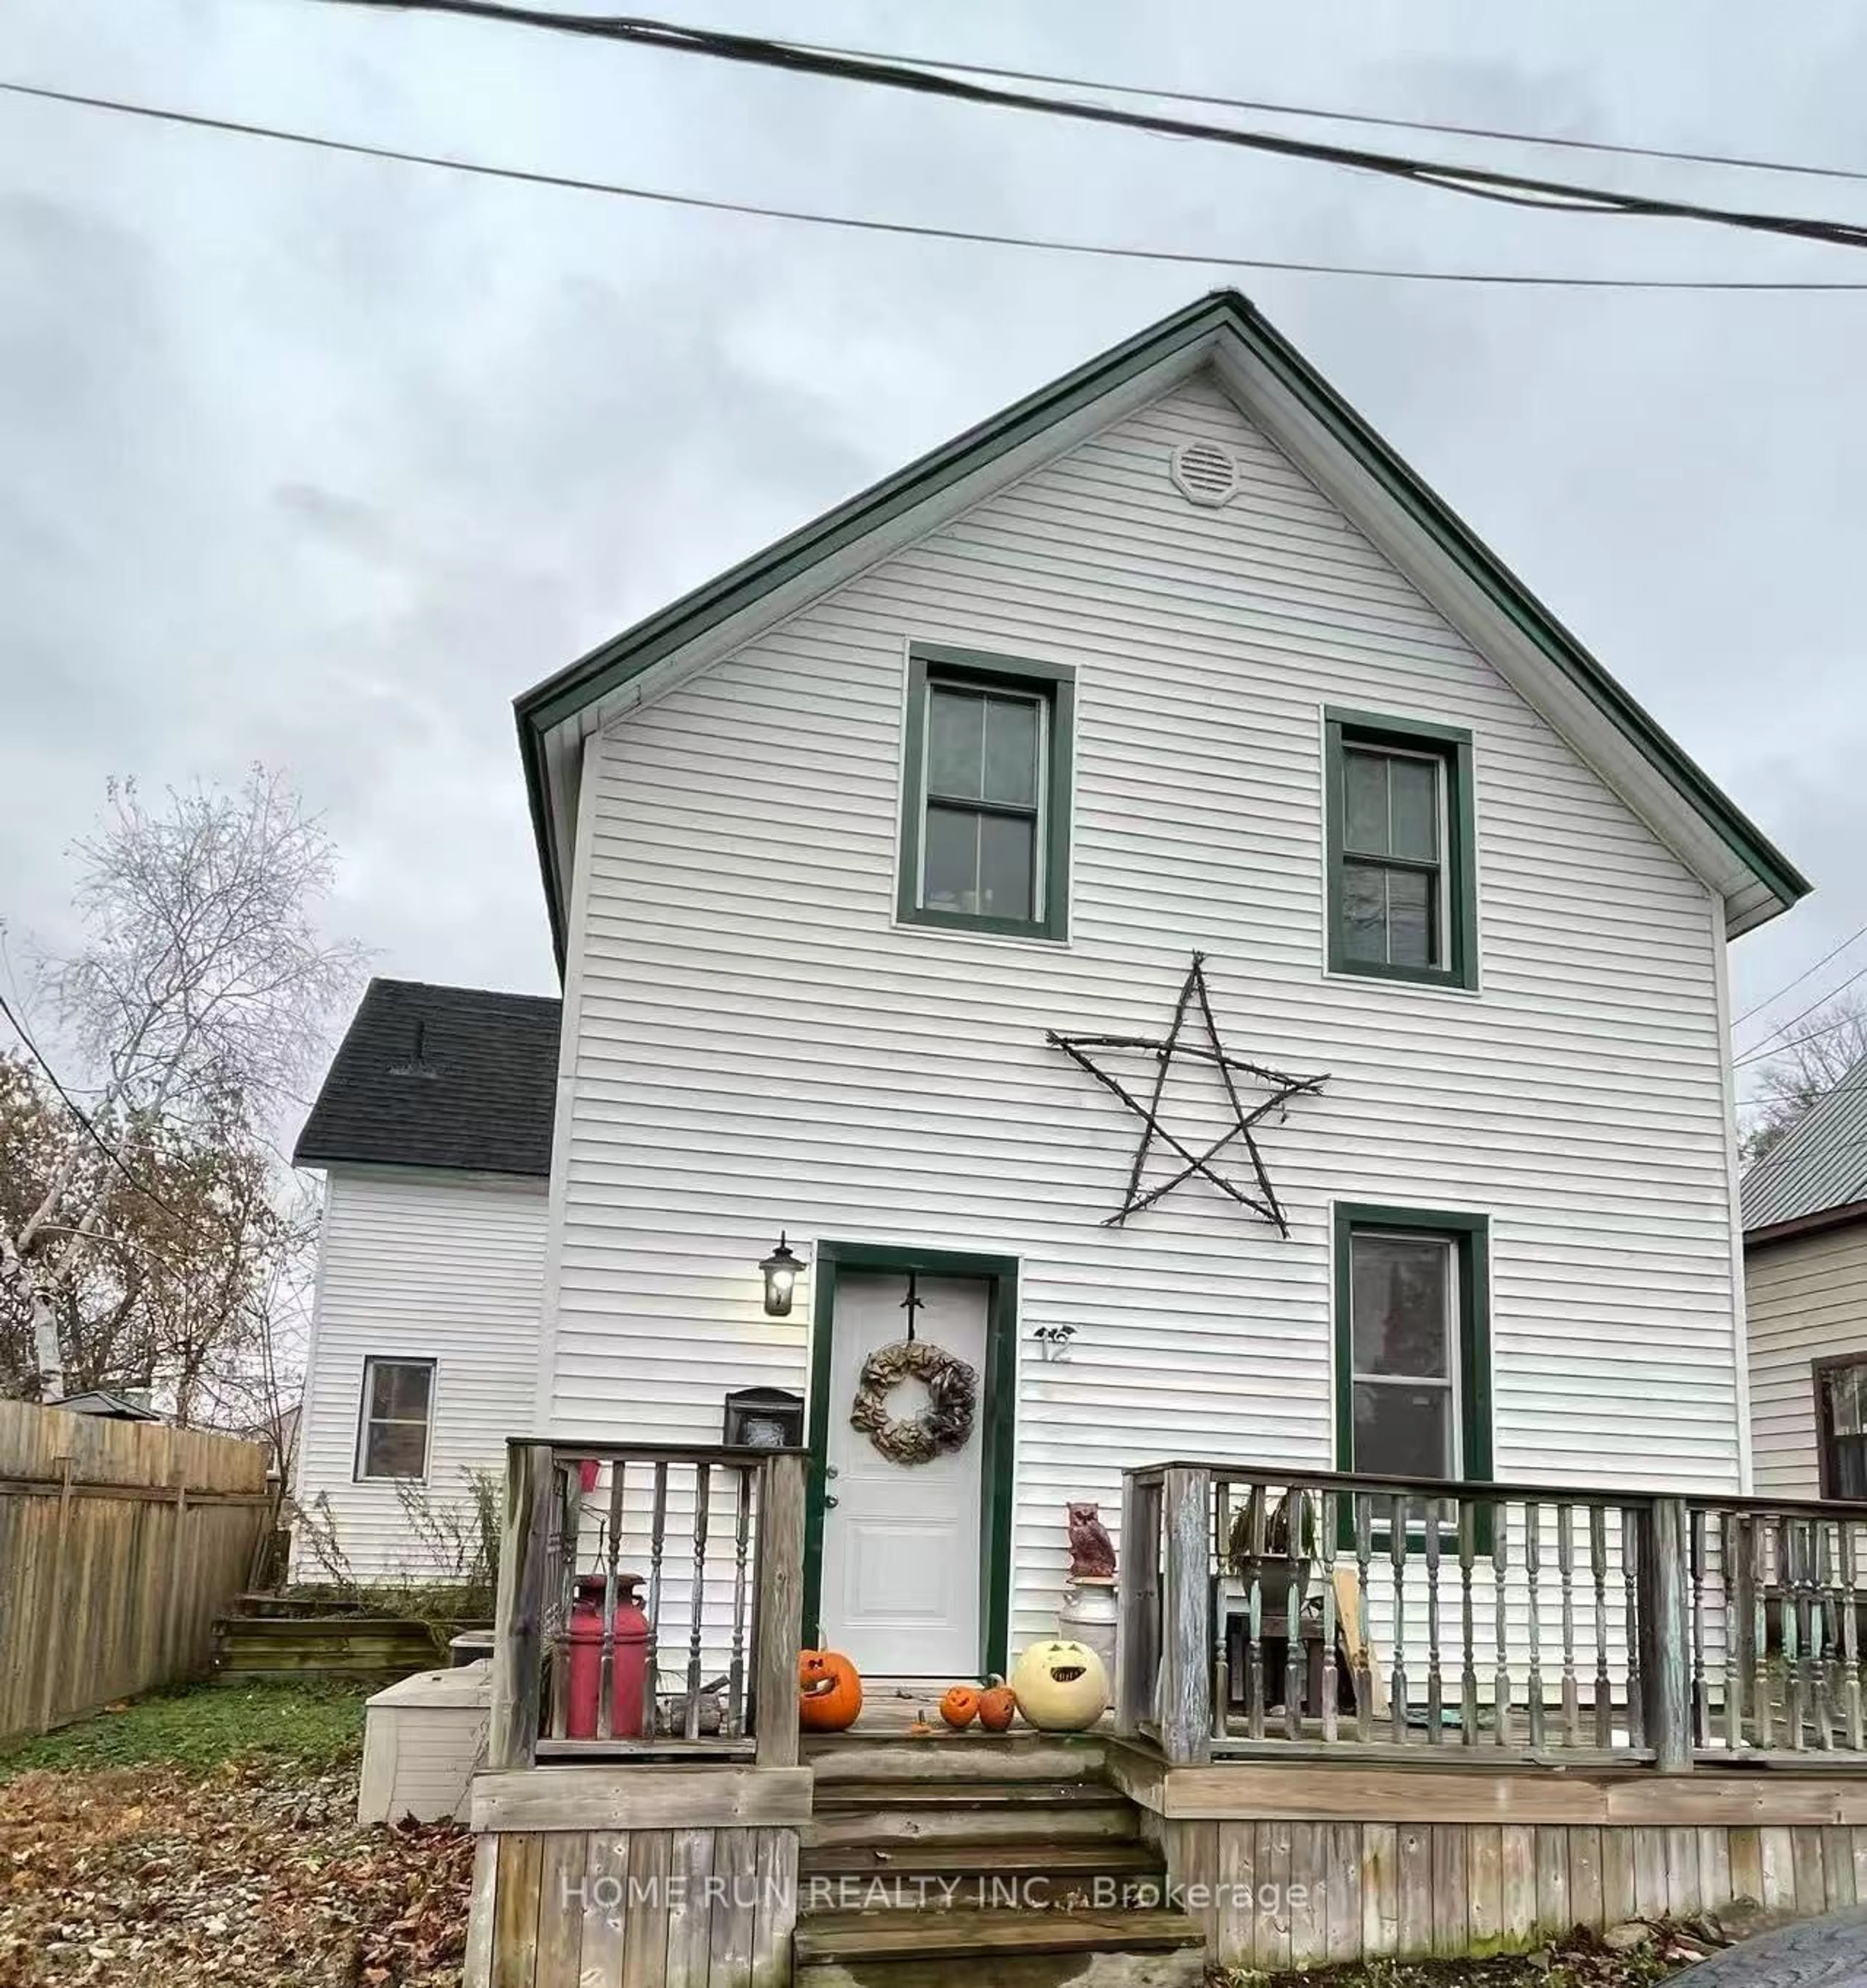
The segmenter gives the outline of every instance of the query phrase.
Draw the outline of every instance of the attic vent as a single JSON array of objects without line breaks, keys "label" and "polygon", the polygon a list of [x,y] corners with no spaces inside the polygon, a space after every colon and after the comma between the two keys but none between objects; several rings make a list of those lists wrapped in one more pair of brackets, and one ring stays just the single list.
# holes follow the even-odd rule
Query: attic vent
[{"label": "attic vent", "polygon": [[1204,440],[1182,443],[1173,451],[1169,471],[1174,484],[1187,499],[1204,507],[1223,506],[1236,494],[1239,482],[1237,465],[1229,452],[1218,445]]}]

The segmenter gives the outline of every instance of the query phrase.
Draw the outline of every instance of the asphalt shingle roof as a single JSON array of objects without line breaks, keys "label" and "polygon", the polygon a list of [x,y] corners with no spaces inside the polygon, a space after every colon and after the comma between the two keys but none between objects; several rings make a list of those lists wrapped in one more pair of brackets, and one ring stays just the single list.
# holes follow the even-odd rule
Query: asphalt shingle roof
[{"label": "asphalt shingle roof", "polygon": [[377,978],[370,981],[296,1145],[294,1165],[309,1166],[346,1161],[548,1176],[562,1003],[557,999]]},{"label": "asphalt shingle roof", "polygon": [[1741,1183],[1741,1219],[1747,1233],[1867,1200],[1867,1059],[1862,1059],[1811,1106],[1798,1121],[1747,1171]]}]

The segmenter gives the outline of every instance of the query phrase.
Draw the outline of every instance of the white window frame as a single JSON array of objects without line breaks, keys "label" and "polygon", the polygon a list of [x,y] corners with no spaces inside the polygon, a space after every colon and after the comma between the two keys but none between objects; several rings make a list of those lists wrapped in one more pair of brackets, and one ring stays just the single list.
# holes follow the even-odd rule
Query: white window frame
[{"label": "white window frame", "polygon": [[[1048,917],[1051,702],[1041,689],[1021,690],[995,683],[969,682],[962,673],[941,675],[930,668],[925,685],[925,708],[922,715],[919,776],[920,855],[915,898],[916,909],[927,910],[928,818],[934,806],[944,804],[950,812],[966,810],[972,813],[976,824],[991,813],[1013,813],[1022,817],[1024,810],[999,808],[989,803],[972,803],[962,796],[934,795],[928,776],[933,699],[942,689],[989,699],[1025,702],[1036,706],[1036,753],[1031,923],[1040,925]],[[994,914],[974,913],[953,915],[990,917]]]},{"label": "white window frame", "polygon": [[[383,1355],[366,1357],[364,1364],[353,1459],[353,1481],[360,1483],[427,1483],[431,1461],[438,1382],[438,1361],[431,1357]],[[416,1475],[370,1472],[367,1468],[369,1431],[373,1422],[404,1427],[412,1425],[409,1418],[374,1416],[370,1413],[374,1374],[379,1368],[424,1367],[429,1376],[421,1471]]]},{"label": "white window frame", "polygon": [[[1449,1403],[1451,1443],[1451,1466],[1446,1481],[1453,1483],[1463,1481],[1465,1405],[1462,1396],[1465,1326],[1460,1301],[1459,1242],[1453,1236],[1429,1231],[1357,1225],[1349,1232],[1348,1267],[1350,1424],[1353,1422],[1353,1390],[1362,1385],[1446,1388]],[[1443,1253],[1446,1266],[1445,1290],[1446,1374],[1443,1377],[1364,1372],[1355,1364],[1354,1312],[1357,1244],[1364,1239],[1410,1243],[1432,1242]],[[1358,1456],[1352,1460],[1357,1472],[1368,1470]]]}]

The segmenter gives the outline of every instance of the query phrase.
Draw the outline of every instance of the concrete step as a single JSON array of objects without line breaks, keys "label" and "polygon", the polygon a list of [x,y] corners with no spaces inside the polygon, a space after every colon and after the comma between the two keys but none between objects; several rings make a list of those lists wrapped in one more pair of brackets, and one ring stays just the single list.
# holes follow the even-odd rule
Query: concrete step
[{"label": "concrete step", "polygon": [[800,1859],[800,1912],[803,1914],[912,1906],[938,1910],[1002,1908],[1047,1909],[1072,1901],[1094,1911],[1155,1909],[1162,1903],[1165,1875],[1158,1854],[1144,1843],[1118,1840],[1057,1842],[1043,1838],[999,1841],[830,1844],[806,1848]]},{"label": "concrete step", "polygon": [[1097,1782],[932,1780],[922,1781],[834,1782],[817,1787],[813,1817],[805,1840],[811,1846],[912,1843],[977,1844],[1019,1841],[1133,1840],[1137,1834],[1138,1810],[1120,1792]]}]

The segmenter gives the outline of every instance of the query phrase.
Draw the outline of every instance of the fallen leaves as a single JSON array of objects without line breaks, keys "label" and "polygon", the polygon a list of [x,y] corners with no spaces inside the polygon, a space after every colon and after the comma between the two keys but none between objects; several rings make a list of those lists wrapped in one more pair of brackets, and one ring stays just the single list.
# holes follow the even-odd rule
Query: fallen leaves
[{"label": "fallen leaves", "polygon": [[174,1988],[232,1983],[259,1988],[458,1988],[472,1864],[472,1837],[451,1824],[358,1828],[354,1821],[355,1769],[346,1767],[309,1777],[286,1765],[248,1760],[204,1775],[172,1767],[23,1774],[0,1787],[0,1988],[107,1988],[147,1983]]}]

